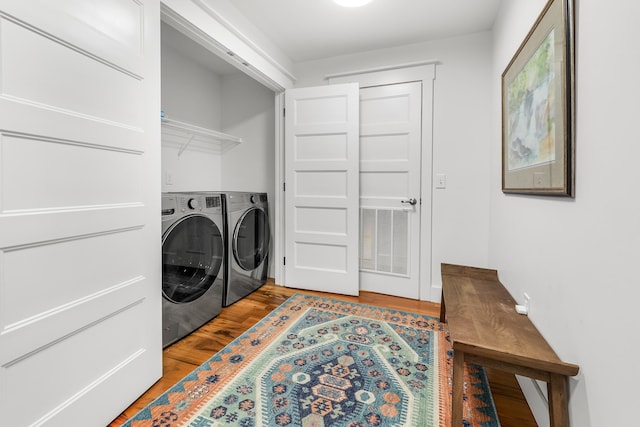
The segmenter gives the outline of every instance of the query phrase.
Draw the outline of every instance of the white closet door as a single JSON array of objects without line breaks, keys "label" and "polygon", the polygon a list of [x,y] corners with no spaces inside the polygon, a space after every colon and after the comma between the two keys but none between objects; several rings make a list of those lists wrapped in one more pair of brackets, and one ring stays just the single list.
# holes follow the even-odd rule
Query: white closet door
[{"label": "white closet door", "polygon": [[352,295],[359,293],[358,264],[359,216],[359,124],[359,92],[357,83],[288,90],[285,94],[285,164],[286,256],[285,271],[286,285],[291,287]]},{"label": "white closet door", "polygon": [[46,1],[3,0],[0,6],[0,407],[2,425],[105,426],[161,376],[161,326],[159,56],[160,2],[148,0]]}]

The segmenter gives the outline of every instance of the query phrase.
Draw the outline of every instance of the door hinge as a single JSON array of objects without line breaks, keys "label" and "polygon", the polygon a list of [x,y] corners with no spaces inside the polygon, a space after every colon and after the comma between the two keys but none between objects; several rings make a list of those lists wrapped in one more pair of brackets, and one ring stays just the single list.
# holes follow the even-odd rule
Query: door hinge
[{"label": "door hinge", "polygon": [[283,108],[283,117],[286,117],[286,108]]},{"label": "door hinge", "polygon": [[283,265],[286,265],[286,257],[283,257]]},{"label": "door hinge", "polygon": [[286,191],[286,182],[283,182],[283,192]]}]

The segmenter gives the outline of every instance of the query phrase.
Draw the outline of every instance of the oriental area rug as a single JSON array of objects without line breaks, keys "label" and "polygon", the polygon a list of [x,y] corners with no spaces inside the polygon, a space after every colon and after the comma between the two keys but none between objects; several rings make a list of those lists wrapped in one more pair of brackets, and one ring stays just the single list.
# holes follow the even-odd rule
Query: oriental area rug
[{"label": "oriental area rug", "polygon": [[[361,427],[375,426],[450,427],[452,352],[446,325],[430,317],[377,307],[306,295],[296,294],[125,423],[124,427],[171,426],[232,426],[249,427],[292,426],[315,427],[327,426]],[[480,366],[465,366],[464,427],[498,427],[499,423],[484,371]]]}]

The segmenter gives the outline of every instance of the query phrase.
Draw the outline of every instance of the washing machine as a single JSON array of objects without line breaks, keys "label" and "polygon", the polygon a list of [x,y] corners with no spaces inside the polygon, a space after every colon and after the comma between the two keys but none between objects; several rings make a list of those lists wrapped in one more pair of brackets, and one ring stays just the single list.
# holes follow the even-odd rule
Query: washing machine
[{"label": "washing machine", "polygon": [[189,334],[219,314],[221,310],[224,289],[225,263],[225,251],[223,198],[221,194],[206,193],[162,193],[162,290],[163,346],[165,347]]},{"label": "washing machine", "polygon": [[223,306],[228,306],[249,294],[263,285],[267,280],[270,236],[267,193],[232,192],[224,192],[227,241],[227,265]]}]

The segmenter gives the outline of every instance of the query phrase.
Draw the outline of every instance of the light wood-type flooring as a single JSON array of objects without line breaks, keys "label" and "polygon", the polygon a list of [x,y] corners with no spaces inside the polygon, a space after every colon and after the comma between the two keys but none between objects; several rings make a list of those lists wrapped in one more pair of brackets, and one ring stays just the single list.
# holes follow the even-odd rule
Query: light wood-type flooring
[{"label": "light wood-type flooring", "polygon": [[[368,292],[362,292],[356,297],[297,290],[274,285],[270,279],[266,285],[229,307],[223,308],[220,315],[193,333],[163,350],[163,376],[144,394],[111,423],[109,427],[115,427],[120,425],[177,382],[207,360],[214,354],[248,329],[281,304],[290,296],[300,291],[311,294],[423,314],[435,317],[439,316],[439,304],[396,297]],[[538,427],[514,376],[495,370],[487,370],[490,383],[502,427]]]}]

